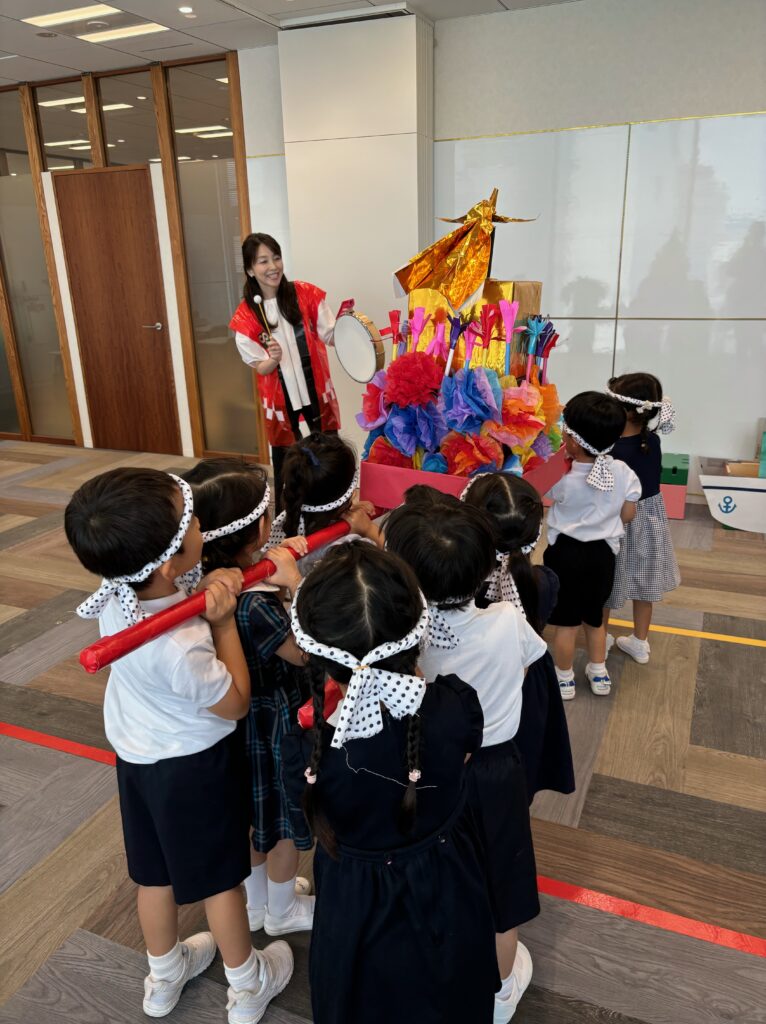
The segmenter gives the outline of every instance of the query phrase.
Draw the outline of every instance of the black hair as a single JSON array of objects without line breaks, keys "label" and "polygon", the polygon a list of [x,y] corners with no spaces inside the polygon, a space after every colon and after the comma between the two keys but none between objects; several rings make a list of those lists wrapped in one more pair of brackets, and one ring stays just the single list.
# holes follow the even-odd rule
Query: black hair
[{"label": "black hair", "polygon": [[590,445],[598,451],[603,451],[613,445],[620,437],[625,427],[627,419],[624,406],[617,400],[600,392],[586,391],[576,395],[566,403],[563,414],[566,425],[576,432]]},{"label": "black hair", "polygon": [[[273,237],[264,233],[253,233],[248,235],[242,244],[243,267],[245,274],[243,297],[246,303],[262,325],[267,331],[267,319],[263,304],[255,301],[255,295],[263,297],[262,292],[256,278],[248,274],[255,262],[259,247],[264,244],[276,257],[282,258],[281,246]],[[302,316],[298,301],[295,285],[283,273],[276,295],[278,308],[283,317],[294,326],[302,324]],[[269,323],[268,327],[273,329],[278,325]]]},{"label": "black hair", "polygon": [[[83,483],[73,495],[65,510],[64,525],[67,539],[82,565],[91,572],[107,579],[136,573],[148,563],[156,559],[166,550],[179,527],[178,495],[179,487],[169,474],[154,469],[118,468],[101,474]],[[133,585],[138,592],[151,582],[151,575],[145,582]]]},{"label": "black hair", "polygon": [[[296,612],[302,629],[318,642],[344,650],[360,659],[383,643],[398,640],[411,631],[422,615],[422,602],[415,576],[403,560],[364,541],[353,541],[331,549],[306,578],[296,596]],[[312,654],[309,661],[314,711],[313,743],[308,770],[319,778],[328,729],[324,717],[324,688],[327,674],[342,684],[351,681],[352,669]],[[318,781],[305,787],[303,802],[304,812],[314,833],[330,855],[337,855],[337,844],[334,833],[321,804],[321,786]],[[420,770],[421,739],[420,718],[417,713],[407,717],[406,774]],[[417,645],[376,662],[376,667],[401,674],[415,674],[420,649]],[[403,835],[410,834],[414,826],[417,807],[417,784],[409,780],[400,809],[398,825]]]},{"label": "black hair", "polygon": [[[632,373],[611,378],[608,384],[609,389],[616,394],[631,398],[654,402],[661,402],[663,397],[662,385],[657,377],[648,373]],[[649,424],[659,416],[660,411],[659,407],[652,408],[644,412],[639,412],[635,405],[624,403],[620,403],[625,408],[628,422],[640,424],[641,450],[647,454],[649,450],[648,440]],[[656,432],[657,424],[651,431]]]},{"label": "black hair", "polygon": [[[424,485],[416,485],[405,491],[405,502],[390,514],[385,523],[385,541],[387,549],[398,555],[413,569],[427,600],[441,608],[462,608],[475,596],[495,565],[495,548],[490,520],[483,511]],[[456,604],[456,598],[464,598]]]},{"label": "black hair", "polygon": [[[353,447],[338,435],[313,432],[308,437],[294,443],[285,454],[282,473],[283,483],[282,504],[286,514],[284,527],[287,536],[297,535],[302,505],[323,505],[338,499],[349,489],[356,471],[356,453]],[[343,506],[323,513],[303,513],[306,533],[314,532],[338,521],[348,506]]]},{"label": "black hair", "polygon": [[521,551],[522,547],[534,543],[538,537],[543,514],[542,499],[534,487],[521,477],[505,473],[483,473],[476,478],[464,499],[466,504],[474,506],[485,511],[493,523],[494,543],[497,551],[509,554],[509,570],[517,589],[527,620],[539,634],[542,629],[539,614],[539,591],[530,557]]},{"label": "black hair", "polygon": [[[261,467],[235,457],[222,457],[202,460],[183,477],[192,486],[195,508],[203,531],[216,529],[248,515],[263,499],[267,482],[266,473]],[[258,540],[263,516],[234,533],[206,542],[203,547],[202,563],[205,573],[220,568],[236,567],[238,556],[246,546]]]}]

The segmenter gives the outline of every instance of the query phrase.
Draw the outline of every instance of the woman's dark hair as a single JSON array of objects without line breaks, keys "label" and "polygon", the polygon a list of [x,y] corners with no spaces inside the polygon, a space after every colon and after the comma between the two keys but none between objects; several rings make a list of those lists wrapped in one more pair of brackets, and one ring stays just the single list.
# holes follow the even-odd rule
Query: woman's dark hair
[{"label": "woman's dark hair", "polygon": [[[178,507],[179,487],[169,474],[152,469],[118,468],[98,475],[82,484],[72,497],[65,510],[64,523],[67,539],[82,565],[92,573],[108,578],[134,574],[165,551],[178,529],[180,519]],[[144,589],[152,579],[133,585],[138,592]]]},{"label": "woman's dark hair", "polygon": [[[654,402],[661,402],[663,397],[662,385],[658,378],[648,373],[632,373],[611,378],[608,384],[609,389],[616,394],[631,398]],[[649,451],[648,439],[649,425],[651,421],[658,417],[660,411],[659,407],[653,408],[643,412],[639,412],[636,406],[620,403],[625,408],[628,422],[640,424],[641,450],[646,453]],[[656,433],[656,424],[652,431]]]},{"label": "woman's dark hair", "polygon": [[566,403],[563,414],[566,425],[580,435],[584,440],[598,451],[602,451],[613,445],[620,437],[625,427],[627,417],[624,406],[617,400],[600,392],[587,391],[578,394]]},{"label": "woman's dark hair", "polygon": [[[416,625],[422,613],[422,603],[416,578],[408,566],[395,556],[363,541],[353,541],[331,549],[306,578],[297,594],[296,611],[302,629],[318,642],[344,650],[360,660],[379,645],[402,638]],[[313,743],[309,766],[310,772],[318,777],[318,783],[306,786],[303,803],[305,813],[313,832],[331,855],[336,855],[337,845],[334,833],[321,806],[321,763],[328,732],[324,715],[324,688],[327,675],[344,684],[350,682],[352,669],[312,654],[309,663],[311,674],[314,712]],[[376,667],[396,673],[415,674],[420,648],[416,645],[375,663]],[[420,717],[416,714],[407,717],[406,774],[420,770]],[[404,836],[412,832],[416,816],[417,784],[409,780],[400,809],[399,828]]]},{"label": "woman's dark hair", "polygon": [[[242,243],[243,268],[246,275],[243,296],[245,302],[267,331],[266,314],[263,305],[255,301],[255,295],[264,296],[255,277],[249,274],[255,262],[259,247],[264,244],[276,257],[282,258],[281,246],[273,237],[264,233],[252,233]],[[282,316],[295,327],[302,323],[302,316],[298,302],[295,286],[283,273],[276,295],[277,304]],[[273,329],[278,325],[269,323],[269,328]]]},{"label": "woman's dark hair", "polygon": [[[284,528],[288,536],[297,535],[302,505],[324,505],[340,498],[352,483],[356,470],[356,453],[353,447],[338,435],[313,432],[307,437],[293,444],[286,452],[282,472],[283,484],[282,503],[286,514]],[[346,506],[320,513],[304,513],[304,521],[307,534],[323,528],[338,521]]]},{"label": "woman's dark hair", "polygon": [[[184,479],[193,487],[195,509],[203,531],[216,529],[248,515],[263,499],[267,481],[264,469],[236,457],[226,458],[204,459],[184,475]],[[205,573],[220,568],[236,567],[238,556],[245,547],[259,539],[262,517],[235,533],[206,542],[203,547],[202,562]]]},{"label": "woman's dark hair", "polygon": [[[475,507],[422,485],[417,485],[406,490],[404,503],[389,515],[385,524],[385,547],[399,556],[412,568],[428,601],[442,608],[454,609],[465,606],[475,596],[495,565],[495,549],[491,523],[486,514]],[[457,597],[464,599],[456,604]]]},{"label": "woman's dark hair", "polygon": [[505,473],[484,473],[477,477],[471,486],[464,500],[467,505],[473,505],[488,514],[493,526],[495,548],[498,552],[509,553],[509,570],[517,589],[527,620],[537,632],[542,632],[539,617],[539,592],[533,567],[528,556],[521,551],[522,547],[534,543],[538,537],[543,514],[543,506],[541,496],[529,482],[520,477]]}]

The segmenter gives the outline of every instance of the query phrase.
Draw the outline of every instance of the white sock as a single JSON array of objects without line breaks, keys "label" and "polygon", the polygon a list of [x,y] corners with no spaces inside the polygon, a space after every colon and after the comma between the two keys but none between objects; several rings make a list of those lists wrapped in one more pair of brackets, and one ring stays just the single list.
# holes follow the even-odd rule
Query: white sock
[{"label": "white sock", "polygon": [[268,911],[270,915],[278,917],[285,917],[291,910],[295,902],[295,877],[283,883],[274,882],[268,877]]},{"label": "white sock", "polygon": [[557,665],[555,667],[558,683],[568,683],[574,681],[574,671],[572,667],[568,670],[560,669]]},{"label": "white sock", "polygon": [[253,865],[251,868],[251,874],[245,881],[248,906],[259,909],[266,906],[267,900],[267,865],[265,861],[262,865]]},{"label": "white sock", "polygon": [[224,969],[227,980],[232,989],[239,991],[246,990],[259,990],[258,974],[259,964],[255,950],[253,947],[248,958],[240,967],[232,968],[224,964]]},{"label": "white sock", "polygon": [[588,667],[591,671],[594,676],[599,676],[608,675],[607,671],[606,666],[604,662],[600,663],[588,663]]},{"label": "white sock", "polygon": [[171,981],[179,977],[183,969],[183,956],[181,944],[177,939],[175,946],[167,953],[159,957],[153,956],[147,952],[147,958],[151,975],[158,980]]},{"label": "white sock", "polygon": [[503,1000],[508,999],[512,992],[513,988],[514,976],[512,971],[506,978],[502,979],[501,989],[496,994],[496,999]]}]

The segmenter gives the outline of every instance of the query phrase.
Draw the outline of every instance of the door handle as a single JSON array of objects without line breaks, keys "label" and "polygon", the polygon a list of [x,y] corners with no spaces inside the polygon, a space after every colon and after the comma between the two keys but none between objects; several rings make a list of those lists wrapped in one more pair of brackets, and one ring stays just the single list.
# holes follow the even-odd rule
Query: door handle
[{"label": "door handle", "polygon": [[150,329],[158,331],[162,330],[163,324],[158,321],[157,323],[145,325],[140,325],[145,329]]}]

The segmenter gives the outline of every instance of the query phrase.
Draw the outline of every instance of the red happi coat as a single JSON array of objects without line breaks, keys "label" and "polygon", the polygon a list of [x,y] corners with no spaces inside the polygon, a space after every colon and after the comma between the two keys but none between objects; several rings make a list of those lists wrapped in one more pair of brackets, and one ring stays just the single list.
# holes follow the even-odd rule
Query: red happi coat
[{"label": "red happi coat", "polygon": [[[294,281],[299,306],[302,315],[304,332],[309,351],[313,376],[320,408],[321,425],[323,430],[338,430],[340,426],[339,406],[330,375],[327,351],[317,332],[318,307],[327,294],[316,286],[306,282]],[[277,369],[266,375],[255,374],[259,396],[264,409],[268,440],[271,446],[290,446],[295,440],[286,411],[286,399]],[[235,312],[228,327],[266,348],[262,336],[264,332],[263,326],[243,299]]]}]

